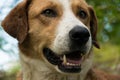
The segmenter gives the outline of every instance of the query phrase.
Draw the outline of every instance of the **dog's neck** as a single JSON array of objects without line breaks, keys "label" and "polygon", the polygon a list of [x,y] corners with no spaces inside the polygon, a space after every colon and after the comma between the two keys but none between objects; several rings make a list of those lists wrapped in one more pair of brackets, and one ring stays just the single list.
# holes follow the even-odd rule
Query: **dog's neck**
[{"label": "dog's neck", "polygon": [[92,53],[87,60],[85,62],[82,67],[82,70],[80,74],[78,75],[67,75],[61,74],[57,72],[55,72],[57,71],[53,69],[48,67],[48,65],[46,65],[46,63],[40,60],[37,60],[26,57],[24,54],[20,53],[20,58],[22,66],[23,72],[23,80],[85,80],[85,78],[87,74],[87,73],[91,67],[92,65],[92,61],[93,57]]}]

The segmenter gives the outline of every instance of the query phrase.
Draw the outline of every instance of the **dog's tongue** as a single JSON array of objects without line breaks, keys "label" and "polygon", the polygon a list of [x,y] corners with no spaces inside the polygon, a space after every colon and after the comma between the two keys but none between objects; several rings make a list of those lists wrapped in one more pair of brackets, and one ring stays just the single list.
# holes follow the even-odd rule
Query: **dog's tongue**
[{"label": "dog's tongue", "polygon": [[67,62],[69,63],[76,64],[80,64],[81,62],[81,58],[77,59],[71,59],[67,58]]},{"label": "dog's tongue", "polygon": [[82,55],[81,57],[80,53],[70,53],[72,54],[67,54],[66,57],[67,62],[69,63],[76,64],[80,64],[82,60]]}]

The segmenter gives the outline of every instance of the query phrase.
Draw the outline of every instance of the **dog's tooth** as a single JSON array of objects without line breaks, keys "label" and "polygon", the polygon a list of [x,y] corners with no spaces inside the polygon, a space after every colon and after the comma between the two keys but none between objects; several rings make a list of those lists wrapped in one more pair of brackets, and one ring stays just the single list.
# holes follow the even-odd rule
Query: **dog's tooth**
[{"label": "dog's tooth", "polygon": [[76,66],[76,64],[73,64],[73,66]]},{"label": "dog's tooth", "polygon": [[64,55],[63,58],[63,64],[66,64],[67,62],[66,55]]},{"label": "dog's tooth", "polygon": [[72,64],[72,66],[76,66],[78,64]]},{"label": "dog's tooth", "polygon": [[70,66],[72,66],[72,63],[69,63]]},{"label": "dog's tooth", "polygon": [[65,63],[69,66],[71,64],[69,63]]}]

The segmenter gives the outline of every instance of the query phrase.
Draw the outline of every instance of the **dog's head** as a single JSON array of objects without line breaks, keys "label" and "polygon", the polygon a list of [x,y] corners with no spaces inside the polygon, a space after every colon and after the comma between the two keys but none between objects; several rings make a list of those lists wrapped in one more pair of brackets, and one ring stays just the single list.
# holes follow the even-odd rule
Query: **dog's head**
[{"label": "dog's head", "polygon": [[17,5],[9,14],[2,23],[2,25],[6,32],[12,36],[18,39],[19,43],[20,50],[24,53],[23,54],[31,58],[38,59],[44,61],[48,63],[58,71],[60,72],[71,73],[77,73],[81,72],[81,67],[89,55],[93,45],[98,48],[99,48],[96,37],[97,31],[97,21],[96,16],[93,9],[83,0],[24,0],[24,1]]}]

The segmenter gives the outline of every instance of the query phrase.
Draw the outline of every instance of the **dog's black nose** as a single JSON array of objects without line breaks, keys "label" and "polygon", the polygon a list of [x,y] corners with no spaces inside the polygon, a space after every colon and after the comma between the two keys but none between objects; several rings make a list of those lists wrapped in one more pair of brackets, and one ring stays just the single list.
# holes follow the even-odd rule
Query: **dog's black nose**
[{"label": "dog's black nose", "polygon": [[75,26],[69,33],[69,35],[71,42],[79,45],[84,45],[89,39],[90,35],[89,31],[85,28],[81,26]]}]

